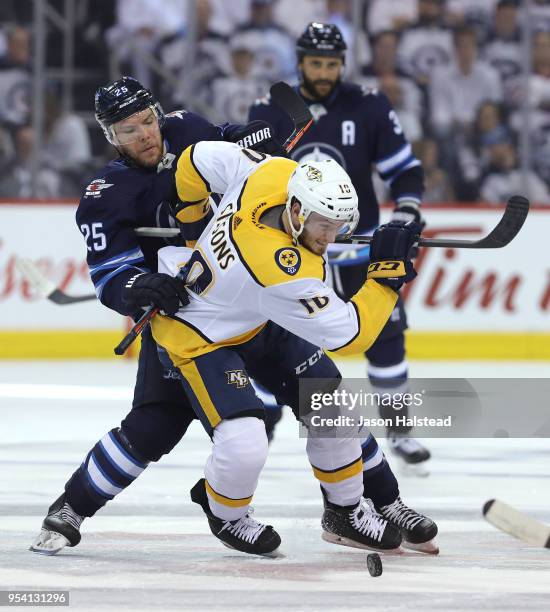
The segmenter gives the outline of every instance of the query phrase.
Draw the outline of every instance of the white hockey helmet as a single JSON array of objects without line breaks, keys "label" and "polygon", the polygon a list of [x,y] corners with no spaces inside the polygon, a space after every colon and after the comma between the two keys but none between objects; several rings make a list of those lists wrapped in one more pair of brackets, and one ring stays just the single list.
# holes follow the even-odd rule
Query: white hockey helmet
[{"label": "white hockey helmet", "polygon": [[[291,229],[294,242],[297,243],[298,238],[304,230],[304,226],[309,215],[314,212],[334,221],[344,222],[338,236],[346,237],[352,234],[356,227],[359,219],[358,198],[356,191],[348,174],[335,160],[331,160],[309,161],[298,165],[291,176],[288,183],[288,198],[286,204],[286,213]],[[291,207],[295,197],[301,205],[299,216],[300,225],[297,230],[291,220]]]}]

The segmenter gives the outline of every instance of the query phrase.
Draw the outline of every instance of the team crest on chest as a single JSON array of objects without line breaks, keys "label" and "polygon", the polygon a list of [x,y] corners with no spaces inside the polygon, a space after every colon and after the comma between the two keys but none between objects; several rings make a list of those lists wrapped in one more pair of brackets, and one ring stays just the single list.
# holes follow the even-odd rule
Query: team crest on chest
[{"label": "team crest on chest", "polygon": [[298,272],[301,264],[301,257],[299,252],[297,249],[286,247],[276,251],[275,256],[275,260],[278,266],[286,273],[292,276]]}]

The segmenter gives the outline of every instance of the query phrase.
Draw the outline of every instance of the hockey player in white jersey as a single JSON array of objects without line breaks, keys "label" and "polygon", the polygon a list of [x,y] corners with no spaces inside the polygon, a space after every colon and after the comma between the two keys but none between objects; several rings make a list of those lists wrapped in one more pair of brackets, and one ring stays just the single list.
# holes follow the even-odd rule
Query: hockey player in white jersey
[{"label": "hockey player in white jersey", "polygon": [[[153,335],[165,356],[181,372],[183,385],[201,422],[213,440],[212,452],[205,465],[205,478],[198,481],[191,491],[192,500],[200,504],[207,516],[212,532],[227,545],[247,553],[270,554],[281,544],[276,530],[253,519],[248,509],[267,455],[267,438],[263,422],[264,409],[249,381],[251,375],[298,415],[298,382],[304,378],[320,379],[333,391],[342,379],[336,367],[319,346],[343,355],[364,352],[374,341],[393,310],[400,286],[416,276],[408,254],[420,235],[416,224],[393,223],[381,227],[374,236],[368,280],[349,302],[343,302],[325,282],[327,244],[353,231],[358,219],[357,196],[347,173],[333,160],[300,164],[284,158],[273,158],[230,144],[201,142],[185,150],[178,162],[176,181],[179,199],[194,207],[214,192],[224,194],[217,212],[192,251],[169,247],[160,251],[159,268],[183,278],[190,294],[190,304],[172,316],[157,316],[152,323]],[[438,530],[434,522],[404,505],[400,498],[397,483],[373,436],[367,432],[361,437],[332,438],[308,437],[307,452],[315,477],[320,481],[325,507],[322,521],[324,538],[330,542],[380,550],[400,550],[400,543],[429,552],[438,552],[432,540]]]}]

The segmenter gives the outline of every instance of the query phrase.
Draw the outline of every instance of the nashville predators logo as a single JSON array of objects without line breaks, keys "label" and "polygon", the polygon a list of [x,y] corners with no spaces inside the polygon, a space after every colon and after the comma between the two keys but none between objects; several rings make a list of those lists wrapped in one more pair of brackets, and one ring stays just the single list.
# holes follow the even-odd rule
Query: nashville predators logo
[{"label": "nashville predators logo", "polygon": [[275,260],[278,266],[286,273],[292,276],[298,272],[301,264],[301,259],[299,251],[296,249],[287,247],[278,250],[275,254]]},{"label": "nashville predators logo", "polygon": [[249,380],[247,374],[242,370],[232,370],[230,371],[226,371],[227,377],[227,384],[234,385],[238,388],[244,388],[249,384]]},{"label": "nashville predators logo", "polygon": [[321,171],[316,168],[312,166],[308,166],[308,169],[306,173],[307,178],[311,181],[323,182],[322,181],[322,175]]}]

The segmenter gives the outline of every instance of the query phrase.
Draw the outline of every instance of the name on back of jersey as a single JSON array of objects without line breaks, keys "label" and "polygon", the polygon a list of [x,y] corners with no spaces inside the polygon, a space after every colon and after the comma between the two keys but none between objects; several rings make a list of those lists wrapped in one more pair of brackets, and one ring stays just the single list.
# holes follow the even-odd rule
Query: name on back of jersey
[{"label": "name on back of jersey", "polygon": [[230,202],[221,212],[214,222],[209,238],[209,243],[219,265],[222,270],[226,270],[230,264],[236,260],[236,254],[234,251],[229,234],[230,224],[230,220],[236,209],[235,203]]}]

